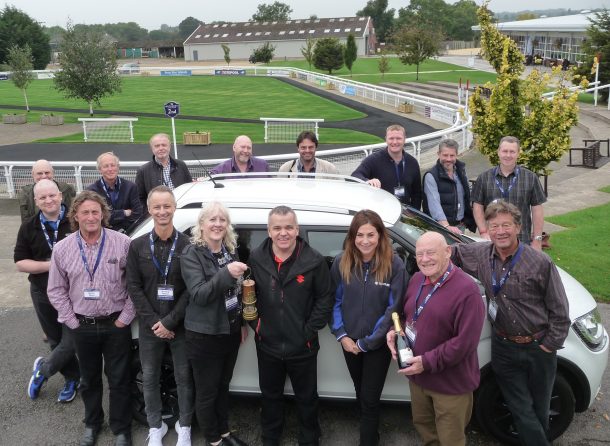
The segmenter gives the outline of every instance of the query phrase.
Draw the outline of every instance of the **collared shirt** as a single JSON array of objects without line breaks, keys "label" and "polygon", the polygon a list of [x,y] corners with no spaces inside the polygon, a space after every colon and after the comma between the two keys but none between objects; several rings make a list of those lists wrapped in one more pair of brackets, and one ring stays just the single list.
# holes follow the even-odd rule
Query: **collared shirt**
[{"label": "collared shirt", "polygon": [[[513,187],[508,191],[513,180],[516,174],[516,170],[506,177],[502,174],[500,169],[496,167],[490,169],[480,174],[473,186],[471,196],[471,200],[486,207],[493,201],[497,199],[503,199],[516,206],[521,211],[522,217],[521,233],[519,235],[519,239],[524,242],[529,242],[531,239],[532,224],[531,211],[532,206],[542,205],[546,200],[546,198],[539,179],[533,172],[521,166],[518,166],[518,176]],[[503,190],[508,193],[507,198],[504,198],[502,192],[496,183],[496,179],[501,185]]]},{"label": "collared shirt", "polygon": [[168,162],[166,165],[162,164],[155,156],[155,161],[162,169],[163,180],[163,184],[170,188],[173,191],[174,187],[171,177],[170,173],[171,171],[171,160],[168,160]]},{"label": "collared shirt", "polygon": [[[442,209],[440,196],[437,183],[432,175],[425,175],[424,180],[424,193],[426,194],[428,202],[427,202],[431,217],[436,221],[449,220]],[[455,184],[458,204],[457,218],[458,222],[464,219],[465,204],[464,201],[464,189],[458,175],[454,172],[452,179]]]},{"label": "collared shirt", "polygon": [[[80,254],[80,250],[77,239],[78,233],[73,233],[55,245],[51,259],[47,292],[51,303],[58,310],[58,321],[73,329],[79,327],[79,322],[75,314],[93,317],[107,316],[113,313],[120,312],[118,320],[127,325],[131,323],[135,315],[134,306],[127,292],[125,270],[130,240],[126,235],[108,229],[104,229],[106,236],[100,261],[92,282]],[[93,270],[101,243],[101,236],[96,243],[88,244],[82,239],[83,250],[88,262],[90,270]],[[100,291],[100,300],[84,300],[84,292],[85,288],[94,288]]]},{"label": "collared shirt", "polygon": [[[528,245],[522,244],[522,252],[510,275],[496,297],[498,308],[496,319],[493,325],[496,330],[511,336],[520,335],[524,336],[544,332],[543,344],[552,351],[561,348],[569,330],[570,322],[567,297],[558,270],[546,254],[535,250]],[[478,278],[484,286],[488,299],[494,296],[492,282],[492,266],[495,258],[495,278],[503,277],[508,270],[512,255],[502,261],[491,242],[452,245],[452,260],[466,272]]]},{"label": "collared shirt", "polygon": [[296,165],[298,172],[315,173],[316,171],[316,159],[314,158],[313,164],[312,168],[308,171],[306,171],[304,166],[301,162],[300,158],[296,160]]}]

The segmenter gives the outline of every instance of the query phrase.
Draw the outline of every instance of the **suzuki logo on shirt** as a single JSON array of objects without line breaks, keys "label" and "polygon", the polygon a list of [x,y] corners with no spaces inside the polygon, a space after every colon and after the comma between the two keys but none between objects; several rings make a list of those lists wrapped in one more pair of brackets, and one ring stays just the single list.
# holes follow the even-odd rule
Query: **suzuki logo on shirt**
[{"label": "suzuki logo on shirt", "polygon": [[300,284],[304,283],[305,279],[303,275],[297,275],[296,277],[296,281]]}]

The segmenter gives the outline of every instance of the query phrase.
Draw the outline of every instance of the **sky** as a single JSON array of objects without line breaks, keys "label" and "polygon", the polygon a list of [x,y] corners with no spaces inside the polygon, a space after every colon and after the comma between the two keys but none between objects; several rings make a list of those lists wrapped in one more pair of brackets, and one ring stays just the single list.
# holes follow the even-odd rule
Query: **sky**
[{"label": "sky", "polygon": [[[74,23],[94,24],[99,23],[135,22],[147,30],[159,29],[162,24],[177,26],[185,17],[192,16],[204,22],[211,22],[216,20],[231,21],[246,21],[256,12],[258,3],[272,4],[275,0],[226,0],[222,1],[198,0],[148,0],[144,1],[130,0],[106,0],[100,1],[78,0],[0,0],[2,8],[6,5],[15,6],[46,27],[58,25],[64,27],[69,19]],[[366,0],[279,0],[293,8],[292,19],[306,18],[314,14],[321,18],[351,16],[366,5]],[[610,0],[491,0],[490,7],[493,11],[516,11],[528,9],[567,8],[577,9],[610,7]],[[399,9],[408,5],[409,0],[389,0],[389,8]],[[445,0],[453,4],[456,0]],[[483,0],[474,0],[479,4]]]}]

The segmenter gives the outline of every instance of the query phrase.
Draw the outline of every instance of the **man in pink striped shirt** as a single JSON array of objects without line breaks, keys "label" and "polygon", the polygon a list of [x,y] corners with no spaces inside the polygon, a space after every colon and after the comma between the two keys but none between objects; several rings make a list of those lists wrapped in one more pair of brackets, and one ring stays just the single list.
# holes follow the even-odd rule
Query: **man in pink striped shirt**
[{"label": "man in pink striped shirt", "polygon": [[129,325],[135,316],[135,310],[126,288],[125,268],[130,239],[125,235],[102,227],[108,225],[110,211],[103,197],[92,191],[84,191],[75,198],[69,214],[70,223],[75,232],[58,243],[53,250],[47,291],[51,304],[58,310],[58,321],[65,324],[70,330],[81,365],[81,394],[85,408],[85,432],[80,442],[80,446],[94,446],[104,419],[102,404],[102,369],[104,364],[109,386],[109,425],[115,436],[115,446],[131,446],[131,408],[130,385],[131,333]]}]

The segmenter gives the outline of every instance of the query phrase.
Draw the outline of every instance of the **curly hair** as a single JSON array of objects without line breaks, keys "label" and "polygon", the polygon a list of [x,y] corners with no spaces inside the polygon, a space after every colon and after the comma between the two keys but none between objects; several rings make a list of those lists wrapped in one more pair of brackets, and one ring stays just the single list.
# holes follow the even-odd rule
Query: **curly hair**
[{"label": "curly hair", "polygon": [[102,213],[102,226],[109,227],[109,222],[111,211],[104,197],[95,192],[87,190],[84,190],[76,196],[69,210],[68,217],[72,231],[76,231],[79,230],[79,224],[76,219],[76,215],[80,206],[86,201],[93,201],[100,204]]},{"label": "curly hair", "polygon": [[237,246],[237,235],[232,225],[229,211],[220,201],[212,201],[204,205],[198,216],[197,223],[196,225],[192,227],[191,233],[192,233],[191,241],[194,245],[199,246],[207,247],[207,242],[205,241],[205,237],[203,225],[204,221],[218,213],[225,217],[227,221],[227,229],[223,241],[225,248],[232,254],[234,254]]}]

